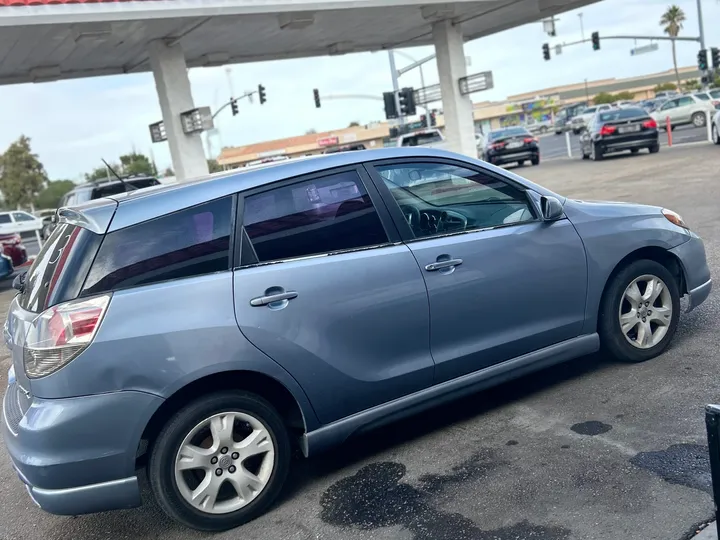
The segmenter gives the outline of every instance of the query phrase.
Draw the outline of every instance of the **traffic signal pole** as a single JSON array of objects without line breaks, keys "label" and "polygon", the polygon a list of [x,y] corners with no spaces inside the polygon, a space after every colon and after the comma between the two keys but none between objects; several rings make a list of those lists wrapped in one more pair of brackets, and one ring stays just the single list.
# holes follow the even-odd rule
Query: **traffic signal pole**
[{"label": "traffic signal pole", "polygon": [[240,96],[236,98],[232,98],[227,102],[222,105],[212,116],[213,119],[218,116],[218,114],[233,103],[244,98],[248,98],[257,93],[257,91],[250,91],[252,92],[247,92]]},{"label": "traffic signal pole", "polygon": [[393,90],[395,97],[395,101],[396,109],[398,112],[398,118],[400,126],[405,124],[405,118],[400,112],[399,86],[398,75],[395,63],[394,53],[392,49],[388,49],[388,55],[392,78]]}]

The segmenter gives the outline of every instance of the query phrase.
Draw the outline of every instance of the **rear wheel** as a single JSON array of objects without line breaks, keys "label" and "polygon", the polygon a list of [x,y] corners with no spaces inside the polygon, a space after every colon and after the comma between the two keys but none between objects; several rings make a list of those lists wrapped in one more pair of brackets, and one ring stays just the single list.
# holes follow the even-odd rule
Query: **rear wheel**
[{"label": "rear wheel", "polygon": [[535,166],[539,165],[540,161],[540,156],[538,155],[532,158],[531,159],[531,163],[534,167]]},{"label": "rear wheel", "polygon": [[603,159],[604,157],[602,151],[597,144],[593,144],[591,147],[591,156],[590,156],[593,161],[599,161]]},{"label": "rear wheel", "polygon": [[649,148],[649,153],[658,153],[660,148],[658,144],[656,144],[650,147]]},{"label": "rear wheel", "polygon": [[234,391],[224,391],[202,397],[192,402],[176,413],[162,430],[152,449],[148,470],[152,490],[161,508],[171,517],[187,526],[203,531],[220,531],[236,527],[261,515],[277,497],[288,473],[291,450],[288,434],[280,416],[268,402],[253,393]]},{"label": "rear wheel", "polygon": [[717,124],[714,123],[712,126],[712,139],[715,144],[720,145],[720,131]]},{"label": "rear wheel", "polygon": [[678,285],[672,274],[660,263],[650,260],[641,260],[631,263],[617,273],[608,285],[604,294],[599,315],[598,328],[603,348],[619,360],[629,362],[640,362],[651,359],[660,354],[667,348],[676,330],[679,317],[680,301]]},{"label": "rear wheel", "polygon": [[706,117],[704,113],[700,112],[697,112],[692,115],[691,119],[692,123],[695,127],[704,127],[706,124]]}]

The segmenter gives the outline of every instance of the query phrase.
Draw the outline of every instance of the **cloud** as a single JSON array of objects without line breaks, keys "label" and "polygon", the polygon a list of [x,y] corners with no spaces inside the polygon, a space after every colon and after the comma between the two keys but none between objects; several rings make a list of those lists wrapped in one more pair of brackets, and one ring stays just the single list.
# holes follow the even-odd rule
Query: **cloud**
[{"label": "cloud", "polygon": [[[132,149],[153,154],[159,167],[171,165],[167,143],[151,145],[148,125],[162,118],[151,73],[37,84],[0,87],[0,99],[4,105],[3,127],[0,131],[0,150],[23,134],[31,137],[34,151],[38,153],[52,178],[77,179],[100,163],[100,157],[111,160]],[[465,49],[472,60],[469,72],[492,70],[496,88],[473,96],[476,101],[503,99],[510,95],[593,79],[628,77],[672,68],[671,43],[660,42],[660,51],[631,58],[632,41],[602,40],[602,51],[593,51],[589,43],[564,48],[562,54],[545,63],[540,46],[580,40],[580,19],[577,12],[582,12],[586,39],[595,30],[602,35],[661,35],[658,21],[670,0],[609,0],[559,15],[556,39],[543,34],[541,23],[534,23],[467,43]],[[378,97],[391,86],[387,52],[381,52],[235,65],[230,69],[235,94],[265,85],[268,99],[267,104],[241,102],[238,117],[224,110],[215,121],[220,133],[211,140],[215,153],[221,145],[232,146],[300,134],[311,128],[319,131],[345,127],[352,121],[366,122],[383,119],[382,101],[366,99],[328,99],[341,94],[365,94]],[[225,67],[192,69],[190,75],[195,104],[211,106],[215,110],[231,96]],[[720,2],[703,2],[707,45],[720,45]],[[696,0],[674,0],[688,16],[682,36],[697,35]],[[694,41],[677,43],[678,62],[682,66],[695,65],[698,46]],[[416,69],[400,77],[400,85],[420,87],[420,72]],[[434,61],[422,66],[426,85],[438,80]],[[432,46],[402,50],[407,54],[418,59],[433,53]],[[311,93],[317,87],[324,98],[320,109],[315,108]],[[398,53],[395,58],[399,68],[412,62]]]}]

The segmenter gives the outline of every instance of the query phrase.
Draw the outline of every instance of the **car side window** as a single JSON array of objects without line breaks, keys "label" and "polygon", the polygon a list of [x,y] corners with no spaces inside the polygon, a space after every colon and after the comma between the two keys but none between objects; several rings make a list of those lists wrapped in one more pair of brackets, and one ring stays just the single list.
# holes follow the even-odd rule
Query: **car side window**
[{"label": "car side window", "polygon": [[421,238],[444,234],[515,224],[536,219],[531,204],[523,191],[492,175],[453,164],[416,162],[402,164],[380,165],[375,168],[399,206],[415,237]]},{"label": "car side window", "polygon": [[345,171],[275,188],[245,197],[243,216],[244,232],[241,264],[247,264],[281,260],[386,244],[388,239],[379,216],[357,172]]},{"label": "car side window", "polygon": [[666,102],[666,103],[662,105],[661,110],[668,110],[674,108],[678,106],[678,100],[671,100]]},{"label": "car side window", "polygon": [[692,105],[696,102],[695,101],[694,99],[688,96],[681,98],[678,100],[679,106],[683,106]]},{"label": "car side window", "polygon": [[16,222],[23,221],[33,221],[37,218],[29,214],[22,212],[13,212],[13,218]]},{"label": "car side window", "polygon": [[232,197],[225,197],[112,232],[106,235],[90,270],[83,290],[83,294],[91,294],[174,279],[196,276],[230,270],[230,242],[232,222]]},{"label": "car side window", "polygon": [[10,215],[10,214],[5,213],[7,214],[0,214],[0,224],[5,224],[12,223],[12,221]]}]

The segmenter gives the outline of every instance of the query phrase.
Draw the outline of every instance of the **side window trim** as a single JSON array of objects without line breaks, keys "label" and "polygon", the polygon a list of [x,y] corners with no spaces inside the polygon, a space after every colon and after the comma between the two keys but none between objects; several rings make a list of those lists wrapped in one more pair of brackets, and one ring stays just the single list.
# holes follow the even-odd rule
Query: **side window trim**
[{"label": "side window trim", "polygon": [[[534,198],[529,195],[527,187],[523,186],[512,179],[498,174],[481,166],[474,164],[444,158],[424,157],[414,158],[397,158],[367,162],[364,165],[376,188],[382,196],[393,220],[402,237],[404,243],[416,242],[438,238],[522,225],[540,221],[540,210]],[[465,231],[458,231],[419,238],[415,237],[399,206],[377,170],[376,166],[399,164],[409,164],[411,163],[426,163],[447,164],[477,172],[506,183],[512,187],[521,191],[525,196],[534,215],[532,220],[516,223],[503,224],[484,228]]]},{"label": "side window trim", "polygon": [[[378,191],[376,185],[362,165],[358,164],[329,169],[284,179],[253,188],[237,194],[237,205],[235,223],[235,237],[233,245],[234,252],[231,266],[233,270],[306,259],[379,248],[402,243],[401,234],[397,229],[386,204],[383,198]],[[357,173],[363,186],[366,190],[373,206],[377,213],[389,241],[382,244],[357,248],[353,248],[264,262],[256,260],[258,256],[254,255],[255,262],[242,264],[243,248],[243,236],[248,237],[243,225],[244,219],[245,199],[251,196],[276,189],[311,180],[352,171]]]}]

